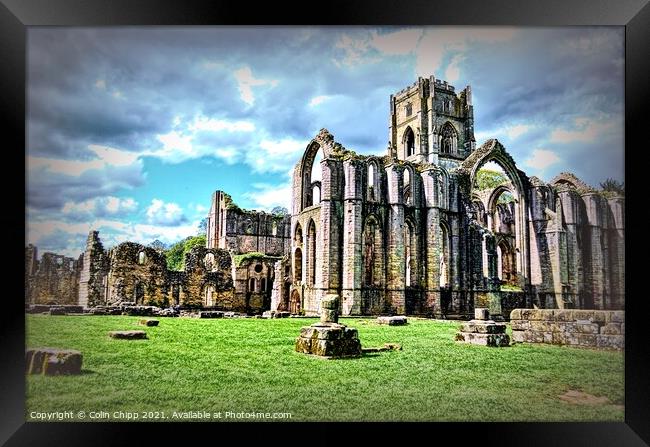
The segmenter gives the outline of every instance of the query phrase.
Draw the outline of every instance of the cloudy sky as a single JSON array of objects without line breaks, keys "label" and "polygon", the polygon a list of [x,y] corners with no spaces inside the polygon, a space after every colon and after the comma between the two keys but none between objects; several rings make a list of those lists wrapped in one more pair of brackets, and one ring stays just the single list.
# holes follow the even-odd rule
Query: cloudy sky
[{"label": "cloudy sky", "polygon": [[623,181],[624,38],[623,27],[534,28],[472,27],[384,28],[344,27],[28,28],[27,200],[27,241],[39,247],[39,253],[51,251],[76,257],[83,251],[88,231],[97,228],[106,247],[127,240],[148,244],[156,238],[170,244],[196,232],[199,221],[206,215],[213,190],[224,189],[244,208],[269,210],[277,205],[289,207],[291,170],[310,140],[325,126],[343,146],[361,153],[385,154],[388,138],[389,95],[414,82],[418,76],[435,75],[460,89],[472,85],[477,145],[495,137],[505,145],[521,170],[548,181],[561,171],[571,171],[594,187],[608,177]]}]

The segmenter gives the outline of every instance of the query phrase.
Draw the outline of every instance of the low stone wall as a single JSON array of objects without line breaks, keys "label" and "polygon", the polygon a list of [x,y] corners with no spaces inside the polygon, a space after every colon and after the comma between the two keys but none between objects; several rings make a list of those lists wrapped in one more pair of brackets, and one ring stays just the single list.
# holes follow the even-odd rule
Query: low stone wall
[{"label": "low stone wall", "polygon": [[541,343],[611,349],[624,349],[625,321],[625,311],[543,309],[514,309],[510,315],[510,320],[512,328],[512,338],[514,342]]}]

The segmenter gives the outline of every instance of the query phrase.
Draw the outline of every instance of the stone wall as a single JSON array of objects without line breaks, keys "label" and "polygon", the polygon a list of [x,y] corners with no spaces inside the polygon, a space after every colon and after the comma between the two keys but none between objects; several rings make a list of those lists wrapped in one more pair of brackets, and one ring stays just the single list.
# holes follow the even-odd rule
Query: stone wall
[{"label": "stone wall", "polygon": [[512,327],[512,339],[516,342],[538,343],[612,349],[624,349],[625,321],[625,311],[583,310],[551,309],[514,309],[509,316]]},{"label": "stone wall", "polygon": [[44,253],[41,260],[37,260],[37,248],[31,245],[26,248],[25,299],[27,304],[77,304],[78,299],[79,281],[82,262],[82,257],[75,259],[53,253]]},{"label": "stone wall", "polygon": [[212,203],[207,219],[206,234],[208,248],[221,248],[237,254],[256,252],[277,256],[282,256],[289,253],[290,244],[289,237],[290,216],[241,209],[232,202],[229,195],[221,191],[216,191],[212,197]]}]

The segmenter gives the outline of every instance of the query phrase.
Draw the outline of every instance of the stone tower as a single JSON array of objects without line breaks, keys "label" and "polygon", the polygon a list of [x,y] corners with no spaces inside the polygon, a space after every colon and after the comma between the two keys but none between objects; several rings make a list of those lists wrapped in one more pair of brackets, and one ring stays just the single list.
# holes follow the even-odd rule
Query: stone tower
[{"label": "stone tower", "polygon": [[211,207],[208,216],[206,231],[207,249],[218,248],[226,249],[226,198],[224,192],[217,190],[212,194]]},{"label": "stone tower", "polygon": [[90,231],[87,240],[86,249],[82,256],[83,266],[80,274],[79,287],[79,299],[78,304],[85,307],[91,307],[104,304],[106,297],[106,286],[105,281],[107,270],[107,260],[103,246],[98,235],[98,231]]},{"label": "stone tower", "polygon": [[455,168],[460,160],[465,159],[475,148],[473,108],[470,85],[457,95],[454,87],[446,82],[431,77],[427,78],[419,77],[415,83],[390,96],[389,151],[391,157],[418,163],[428,162],[437,165],[441,164],[447,168]]}]

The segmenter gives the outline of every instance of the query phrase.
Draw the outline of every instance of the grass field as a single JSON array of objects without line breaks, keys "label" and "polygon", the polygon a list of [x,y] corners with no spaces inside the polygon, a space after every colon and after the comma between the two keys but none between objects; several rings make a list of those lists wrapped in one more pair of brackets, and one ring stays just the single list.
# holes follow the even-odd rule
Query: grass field
[{"label": "grass field", "polygon": [[[78,412],[83,411],[88,422],[90,413],[107,412],[108,418],[91,420],[117,420],[112,413],[121,411],[120,421],[133,412],[141,422],[146,412],[158,412],[169,421],[208,420],[203,417],[176,419],[173,413],[205,411],[224,420],[227,413],[290,413],[292,421],[623,421],[624,362],[622,353],[554,346],[518,344],[505,348],[489,348],[453,342],[459,322],[410,319],[410,324],[402,327],[380,326],[371,319],[344,319],[340,322],[357,328],[363,347],[380,346],[387,342],[401,343],[403,350],[367,354],[358,359],[323,360],[294,352],[294,343],[301,326],[311,324],[316,319],[217,319],[161,318],[159,327],[136,327],[138,317],[118,316],[61,316],[27,315],[27,347],[54,347],[80,350],[83,354],[83,370],[80,376],[27,376],[26,420],[35,420],[32,412],[72,411],[76,422]],[[577,390],[594,396],[607,398],[607,402],[594,404],[568,403],[558,397],[570,390]],[[144,329],[149,340],[115,340],[108,337],[108,330]]]}]

